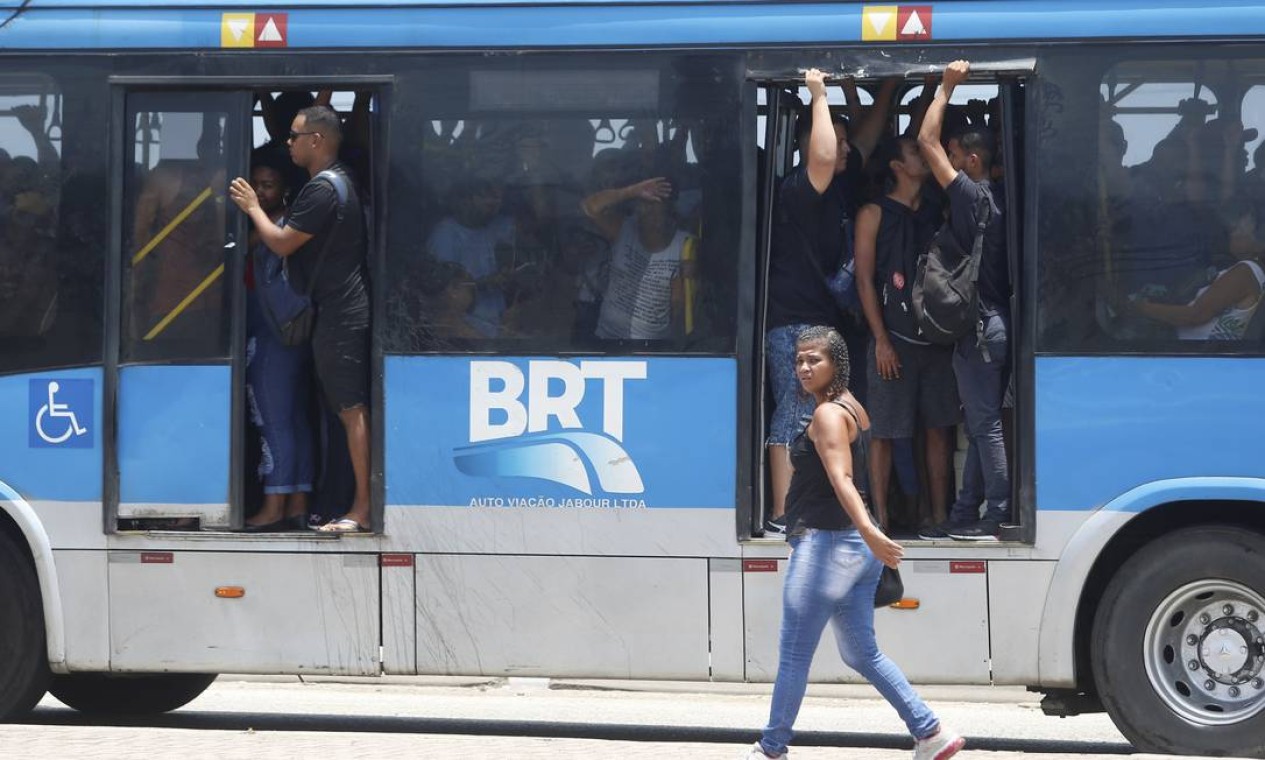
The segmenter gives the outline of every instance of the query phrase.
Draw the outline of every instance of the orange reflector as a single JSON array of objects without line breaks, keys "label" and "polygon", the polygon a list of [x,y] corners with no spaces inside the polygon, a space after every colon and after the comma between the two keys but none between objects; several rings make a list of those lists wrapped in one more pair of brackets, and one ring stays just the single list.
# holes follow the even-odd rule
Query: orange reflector
[{"label": "orange reflector", "polygon": [[892,609],[915,610],[920,607],[920,600],[913,598],[904,598],[890,605]]},{"label": "orange reflector", "polygon": [[218,598],[227,598],[232,599],[244,597],[245,593],[244,587],[236,586],[223,586],[215,588],[215,596]]}]

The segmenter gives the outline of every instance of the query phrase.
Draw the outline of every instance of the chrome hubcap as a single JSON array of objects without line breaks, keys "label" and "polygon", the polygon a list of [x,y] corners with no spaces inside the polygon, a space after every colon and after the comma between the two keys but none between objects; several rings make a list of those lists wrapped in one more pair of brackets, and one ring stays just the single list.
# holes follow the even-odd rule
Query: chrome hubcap
[{"label": "chrome hubcap", "polygon": [[1156,693],[1170,709],[1189,722],[1198,725],[1225,725],[1242,721],[1265,709],[1265,681],[1262,677],[1265,659],[1265,598],[1245,585],[1227,580],[1205,580],[1189,584],[1174,591],[1155,609],[1146,628],[1144,658],[1148,678]]}]

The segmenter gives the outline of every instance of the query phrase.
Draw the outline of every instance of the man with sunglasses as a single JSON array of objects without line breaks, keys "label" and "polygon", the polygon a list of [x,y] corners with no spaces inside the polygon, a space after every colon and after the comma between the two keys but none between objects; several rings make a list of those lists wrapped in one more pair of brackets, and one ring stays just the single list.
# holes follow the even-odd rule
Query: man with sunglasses
[{"label": "man with sunglasses", "polygon": [[[317,375],[328,404],[337,412],[344,427],[356,484],[354,500],[344,516],[320,528],[327,532],[369,532],[371,519],[369,491],[370,446],[368,413],[369,301],[365,269],[366,232],[360,201],[348,168],[337,160],[343,129],[337,112],[325,105],[303,108],[293,120],[287,141],[292,161],[311,176],[291,206],[283,226],[277,226],[264,213],[250,184],[239,177],[230,186],[231,199],[250,217],[262,241],[279,256],[286,257],[297,290],[309,288],[317,313],[311,340]],[[333,181],[321,175],[327,171],[341,175],[347,198],[341,199]]]}]

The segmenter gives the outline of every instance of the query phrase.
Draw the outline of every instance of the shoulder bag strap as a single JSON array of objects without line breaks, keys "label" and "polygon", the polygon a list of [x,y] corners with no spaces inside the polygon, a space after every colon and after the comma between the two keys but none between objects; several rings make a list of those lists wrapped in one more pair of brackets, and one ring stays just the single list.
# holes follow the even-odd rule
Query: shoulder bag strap
[{"label": "shoulder bag strap", "polygon": [[968,272],[970,282],[974,284],[978,281],[979,273],[981,268],[982,254],[986,228],[991,220],[991,202],[992,196],[990,191],[986,191],[981,197],[979,203],[977,229],[973,241]]},{"label": "shoulder bag strap", "polygon": [[[312,179],[323,179],[330,183],[338,196],[338,205],[335,219],[330,223],[332,228],[343,220],[345,208],[348,198],[348,190],[345,179],[342,175],[327,168]],[[332,232],[327,238],[318,254],[312,270],[309,276],[309,280],[303,294],[305,298],[310,298],[322,266],[334,238]]]}]

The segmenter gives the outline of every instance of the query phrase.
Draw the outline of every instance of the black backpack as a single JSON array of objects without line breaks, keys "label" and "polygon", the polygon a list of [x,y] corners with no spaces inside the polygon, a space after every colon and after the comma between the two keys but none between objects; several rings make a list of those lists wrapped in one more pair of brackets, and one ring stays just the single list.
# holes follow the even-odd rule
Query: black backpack
[{"label": "black backpack", "polygon": [[912,307],[923,337],[933,343],[951,345],[964,336],[980,328],[978,281],[986,228],[991,218],[991,196],[986,192],[980,198],[976,216],[978,221],[971,251],[965,252],[952,234],[939,234],[928,251],[919,258],[916,276],[912,294]]}]

